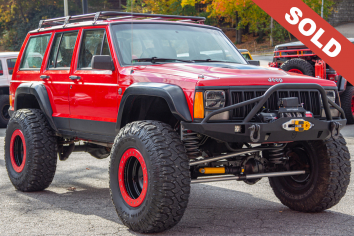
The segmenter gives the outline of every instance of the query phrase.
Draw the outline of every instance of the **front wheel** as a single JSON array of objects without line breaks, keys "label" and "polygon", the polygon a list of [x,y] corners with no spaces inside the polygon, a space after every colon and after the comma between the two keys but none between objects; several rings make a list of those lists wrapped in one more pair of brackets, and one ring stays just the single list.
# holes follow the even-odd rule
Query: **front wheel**
[{"label": "front wheel", "polygon": [[291,170],[307,170],[307,173],[299,176],[275,177],[269,179],[270,184],[275,194],[283,204],[294,210],[304,212],[319,212],[330,208],[338,203],[345,194],[350,181],[350,174],[351,170],[350,155],[344,139],[341,134],[338,139],[329,138],[328,140],[295,142],[287,145],[286,153],[289,158],[289,166]]},{"label": "front wheel", "polygon": [[184,147],[180,140],[179,136],[169,125],[156,121],[137,121],[129,124],[122,128],[116,138],[112,148],[110,165],[109,169],[111,197],[116,209],[118,215],[122,222],[133,231],[144,233],[157,233],[171,228],[178,223],[181,219],[187,206],[190,190],[190,180],[189,161]]}]

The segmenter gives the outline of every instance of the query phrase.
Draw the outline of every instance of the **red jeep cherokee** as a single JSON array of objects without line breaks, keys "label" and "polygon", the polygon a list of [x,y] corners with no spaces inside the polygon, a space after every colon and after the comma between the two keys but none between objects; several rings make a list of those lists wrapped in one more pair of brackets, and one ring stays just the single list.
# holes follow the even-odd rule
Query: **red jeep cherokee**
[{"label": "red jeep cherokee", "polygon": [[205,18],[124,13],[118,12],[98,12],[100,13],[43,20],[38,29],[30,32],[25,40],[15,67],[10,89],[10,120],[7,127],[5,141],[5,158],[8,175],[15,188],[21,191],[39,191],[48,187],[53,180],[58,158],[64,162],[72,152],[87,152],[99,159],[111,157],[109,172],[111,196],[121,221],[132,230],[140,232],[158,232],[171,228],[180,221],[187,206],[191,183],[233,180],[243,181],[247,184],[254,184],[264,177],[268,177],[275,194],[283,204],[297,211],[316,212],[327,209],[338,203],[345,193],[349,183],[350,173],[350,154],[340,130],[346,123],[345,114],[339,106],[339,98],[335,82],[303,76],[294,76],[275,68],[266,69],[249,64],[220,29],[202,24]]}]

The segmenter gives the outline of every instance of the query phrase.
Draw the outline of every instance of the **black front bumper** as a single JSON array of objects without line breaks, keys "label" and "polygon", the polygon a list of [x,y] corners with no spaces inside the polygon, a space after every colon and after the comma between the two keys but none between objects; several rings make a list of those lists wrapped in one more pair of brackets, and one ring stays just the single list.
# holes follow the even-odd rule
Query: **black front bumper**
[{"label": "black front bumper", "polygon": [[[284,142],[306,140],[321,140],[325,139],[331,135],[334,137],[338,136],[341,129],[345,126],[347,121],[343,110],[335,103],[327,99],[325,91],[319,84],[277,84],[268,89],[265,94],[259,97],[220,109],[211,113],[199,123],[195,122],[182,122],[183,128],[226,142],[244,142],[253,143],[276,142]],[[326,115],[326,119],[318,119],[310,117],[293,117],[281,118],[271,123],[258,123],[250,122],[253,117],[258,113],[271,94],[280,89],[317,89],[321,94],[323,105]],[[242,122],[224,123],[212,123],[208,121],[214,115],[248,105],[254,103],[258,103],[254,107]],[[293,119],[297,120],[300,119],[310,122],[313,126],[309,130],[301,132],[293,131],[289,131],[283,128],[283,124]],[[341,118],[333,119],[330,110],[329,104],[331,105],[341,113]],[[241,132],[235,132],[235,126],[241,126]],[[256,131],[254,132],[254,127],[257,127]]]},{"label": "black front bumper", "polygon": [[[182,122],[183,128],[226,142],[243,142],[254,143],[251,139],[251,132],[250,127],[256,124],[260,126],[259,139],[256,143],[273,142],[281,142],[305,140],[322,140],[328,137],[332,134],[331,125],[332,122],[340,123],[339,130],[346,125],[346,119],[332,120],[334,121],[321,120],[308,117],[302,119],[309,122],[314,125],[310,130],[301,132],[292,131],[288,131],[282,128],[283,123],[296,118],[281,118],[272,123],[192,123]],[[235,125],[241,125],[243,133],[235,133]]]}]

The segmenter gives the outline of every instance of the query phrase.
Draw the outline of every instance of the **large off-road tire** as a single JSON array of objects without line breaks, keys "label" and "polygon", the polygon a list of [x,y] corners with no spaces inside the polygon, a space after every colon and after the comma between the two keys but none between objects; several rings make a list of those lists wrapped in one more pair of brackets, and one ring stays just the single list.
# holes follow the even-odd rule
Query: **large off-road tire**
[{"label": "large off-road tire", "polygon": [[330,208],[338,203],[345,194],[350,181],[351,164],[350,159],[350,155],[344,139],[342,135],[337,139],[330,138],[322,141],[311,141],[295,142],[287,145],[287,154],[289,157],[290,169],[295,170],[304,169],[310,172],[304,175],[285,177],[277,177],[269,178],[270,184],[275,194],[283,204],[294,210],[304,212],[319,212]]},{"label": "large off-road tire", "polygon": [[341,95],[341,105],[345,113],[348,125],[349,124],[354,124],[354,87],[352,86],[348,87],[347,88]]},{"label": "large off-road tire", "polygon": [[5,139],[5,162],[9,178],[16,189],[26,192],[33,191],[41,191],[48,187],[51,183],[54,177],[57,161],[57,140],[52,129],[49,125],[43,112],[37,109],[22,109],[15,112],[8,123]]},{"label": "large off-road tire", "polygon": [[10,105],[9,104],[9,95],[0,95],[0,128],[6,128],[7,125],[9,121],[10,117],[8,110]]},{"label": "large off-road tire", "polygon": [[144,233],[155,233],[170,229],[180,221],[186,209],[190,192],[190,181],[189,161],[184,147],[180,140],[179,136],[169,125],[156,121],[138,121],[128,124],[122,128],[116,138],[111,153],[111,158],[109,170],[111,196],[119,217],[123,223],[133,231]]},{"label": "large off-road tire", "polygon": [[297,73],[306,75],[311,76],[315,76],[314,66],[312,65],[308,62],[302,59],[296,58],[294,59],[292,59],[288,60],[280,66],[281,69],[290,72]]}]

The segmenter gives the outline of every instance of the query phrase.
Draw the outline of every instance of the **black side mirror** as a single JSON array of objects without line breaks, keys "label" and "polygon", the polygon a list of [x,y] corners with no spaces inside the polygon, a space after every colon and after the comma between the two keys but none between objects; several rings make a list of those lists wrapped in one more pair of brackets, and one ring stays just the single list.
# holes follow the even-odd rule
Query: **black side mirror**
[{"label": "black side mirror", "polygon": [[107,55],[93,55],[91,63],[92,69],[109,70],[114,70],[114,67],[113,62],[111,56]]},{"label": "black side mirror", "polygon": [[260,66],[260,61],[250,60],[248,60],[248,63],[252,65],[259,66]]}]

